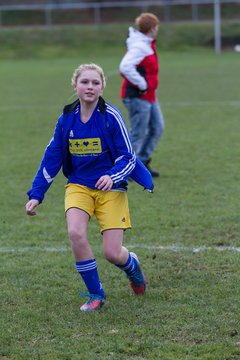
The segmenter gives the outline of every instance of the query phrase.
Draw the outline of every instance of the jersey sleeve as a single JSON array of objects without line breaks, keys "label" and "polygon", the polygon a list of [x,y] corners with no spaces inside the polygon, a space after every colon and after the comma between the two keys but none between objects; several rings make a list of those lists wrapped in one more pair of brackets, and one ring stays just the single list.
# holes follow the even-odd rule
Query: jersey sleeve
[{"label": "jersey sleeve", "polygon": [[35,199],[42,203],[45,194],[51,185],[55,177],[61,168],[63,160],[63,155],[62,132],[62,117],[60,117],[58,121],[52,138],[47,146],[42,160],[40,166],[32,183],[32,188],[26,192],[30,200],[31,199]]},{"label": "jersey sleeve", "polygon": [[127,179],[129,175],[133,170],[136,164],[136,156],[131,144],[128,132],[123,118],[120,112],[115,108],[108,105],[107,112],[111,122],[111,127],[112,147],[114,147],[113,151],[115,155],[115,159],[114,166],[106,172],[111,178],[115,184],[123,181]]}]

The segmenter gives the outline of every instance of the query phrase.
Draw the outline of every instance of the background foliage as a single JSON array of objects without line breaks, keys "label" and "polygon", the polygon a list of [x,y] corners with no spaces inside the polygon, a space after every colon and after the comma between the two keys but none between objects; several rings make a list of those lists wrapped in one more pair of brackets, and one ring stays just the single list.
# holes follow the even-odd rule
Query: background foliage
[{"label": "background foliage", "polygon": [[[125,24],[116,24],[96,26],[85,25],[79,26],[72,26],[56,27],[52,28],[44,27],[34,29],[30,28],[3,28],[0,32],[0,44],[1,48],[0,55],[0,59],[19,58],[41,58],[75,56],[77,51],[78,54],[89,51],[93,54],[95,49],[96,55],[100,49],[102,52],[117,51],[121,47],[120,51],[124,51],[125,47],[125,41],[130,23]],[[162,50],[180,50],[182,51],[199,47],[214,48],[214,31],[212,23],[199,23],[195,24],[189,23],[178,23],[170,25],[161,25],[158,36],[158,47]],[[228,50],[233,50],[235,44],[237,44],[238,34],[240,34],[240,22],[235,22],[227,23],[222,26],[222,41],[223,49]]]}]

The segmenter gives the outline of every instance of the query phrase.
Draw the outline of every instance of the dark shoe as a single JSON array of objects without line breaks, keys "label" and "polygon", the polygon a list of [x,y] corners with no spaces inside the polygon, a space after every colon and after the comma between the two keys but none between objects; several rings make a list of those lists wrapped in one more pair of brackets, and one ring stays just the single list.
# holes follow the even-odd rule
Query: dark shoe
[{"label": "dark shoe", "polygon": [[147,160],[149,161],[143,162],[145,166],[146,166],[150,173],[151,173],[152,177],[159,177],[160,175],[160,173],[152,169],[149,164],[150,164],[151,160]]},{"label": "dark shoe", "polygon": [[152,177],[159,177],[160,175],[160,173],[152,169],[148,166],[146,166],[150,173],[151,173]]}]

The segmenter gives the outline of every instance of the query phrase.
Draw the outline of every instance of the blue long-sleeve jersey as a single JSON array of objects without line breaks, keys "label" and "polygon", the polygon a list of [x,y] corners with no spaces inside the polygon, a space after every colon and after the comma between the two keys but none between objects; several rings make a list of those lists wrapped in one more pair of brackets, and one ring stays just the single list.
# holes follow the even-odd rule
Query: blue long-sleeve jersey
[{"label": "blue long-sleeve jersey", "polygon": [[54,134],[46,149],[38,171],[32,184],[32,188],[27,193],[30,199],[36,199],[42,202],[45,194],[62,166],[63,172],[69,182],[79,184],[95,189],[95,185],[100,176],[108,174],[113,179],[113,190],[123,191],[127,189],[127,184],[126,180],[130,175],[136,181],[151,191],[153,187],[151,176],[147,169],[137,160],[138,168],[137,173],[135,168],[136,164],[136,157],[130,141],[123,117],[118,109],[100,99],[91,117],[87,123],[80,122],[80,104],[79,100],[65,107],[57,122]]}]

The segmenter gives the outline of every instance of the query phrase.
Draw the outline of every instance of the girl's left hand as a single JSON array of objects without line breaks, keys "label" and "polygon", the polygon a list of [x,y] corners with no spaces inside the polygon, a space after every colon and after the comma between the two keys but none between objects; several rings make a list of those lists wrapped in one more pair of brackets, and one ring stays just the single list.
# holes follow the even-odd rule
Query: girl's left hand
[{"label": "girl's left hand", "polygon": [[110,176],[108,175],[104,175],[100,177],[95,186],[100,190],[104,191],[106,192],[111,190],[113,183],[113,182]]}]

